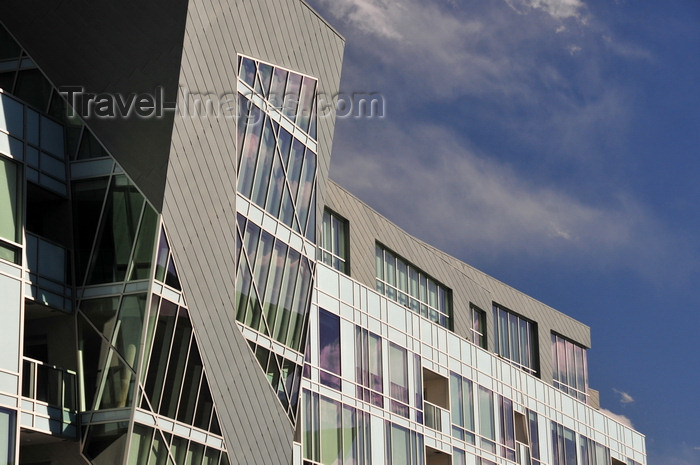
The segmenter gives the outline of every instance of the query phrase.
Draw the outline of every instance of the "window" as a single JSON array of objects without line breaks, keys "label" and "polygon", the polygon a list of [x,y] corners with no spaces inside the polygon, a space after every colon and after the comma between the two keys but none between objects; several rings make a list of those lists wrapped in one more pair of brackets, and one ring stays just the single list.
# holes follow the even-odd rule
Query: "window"
[{"label": "window", "polygon": [[495,445],[495,417],[493,392],[485,387],[479,386],[478,389],[478,402],[479,432],[482,437],[481,443],[481,447],[492,452],[496,452]]},{"label": "window", "polygon": [[498,394],[500,423],[501,456],[511,461],[515,461],[515,434],[514,413],[512,400]]},{"label": "window", "polygon": [[470,304],[469,313],[469,319],[471,332],[470,339],[473,343],[483,348],[487,348],[486,341],[486,331],[485,312],[478,308]]},{"label": "window", "polygon": [[390,465],[418,465],[424,463],[424,445],[423,436],[420,434],[389,422],[385,422],[386,428],[386,453],[387,451],[386,463]]},{"label": "window", "polygon": [[382,345],[382,342],[380,337],[358,326],[356,328],[356,365],[357,397],[363,400],[379,407],[383,407]]},{"label": "window", "polygon": [[370,414],[309,391],[304,390],[302,394],[303,398],[303,423],[302,435],[304,463],[311,464],[307,460],[324,465],[351,464],[362,465],[371,463],[371,437]]},{"label": "window", "polygon": [[552,429],[553,465],[577,465],[577,459],[575,433],[571,430],[552,421]]},{"label": "window", "polygon": [[594,441],[583,436],[580,436],[580,443],[581,459],[582,465],[607,465],[611,463],[610,458],[610,452],[608,448]]},{"label": "window", "polygon": [[319,259],[328,265],[341,272],[349,275],[348,221],[328,210],[325,210],[323,216],[323,232],[321,238],[319,249]]},{"label": "window", "polygon": [[586,349],[579,345],[566,339],[558,334],[552,333],[551,337],[552,343],[552,355],[553,381],[554,387],[563,391],[585,402],[587,395],[587,356]]},{"label": "window", "polygon": [[377,243],[376,248],[376,287],[378,292],[419,314],[444,327],[452,330],[452,314],[451,291],[443,285],[439,283],[411,264]]},{"label": "window", "polygon": [[474,432],[475,428],[474,423],[473,386],[472,381],[461,377],[458,373],[450,372],[450,394],[451,398],[452,428],[452,435],[457,438],[474,445]]},{"label": "window", "polygon": [[237,294],[236,317],[238,321],[265,336],[275,340],[300,353],[304,346],[307,315],[313,275],[313,262],[291,247],[239,214],[237,218],[237,247],[238,257],[236,290]]},{"label": "window", "polygon": [[3,408],[0,408],[0,438],[3,438],[0,441],[0,463],[14,464],[15,438],[15,420],[16,414],[14,411]]},{"label": "window", "polygon": [[533,411],[527,410],[527,418],[529,429],[529,442],[532,461],[533,465],[538,465],[540,462],[539,433],[538,421],[537,414]]},{"label": "window", "polygon": [[538,375],[538,361],[537,338],[536,324],[504,309],[494,304],[493,309],[494,317],[495,347],[496,353],[506,359],[512,364],[534,375]]},{"label": "window", "polygon": [[329,387],[340,390],[341,386],[340,376],[341,372],[340,362],[341,358],[340,335],[340,320],[338,316],[330,313],[323,309],[319,309],[319,353],[320,379],[321,383]]},{"label": "window", "polygon": [[452,465],[496,465],[495,462],[476,456],[471,453],[460,450],[461,449],[453,448]]},{"label": "window", "polygon": [[408,386],[407,355],[407,350],[393,343],[389,343],[389,374],[391,405],[391,411],[407,418],[409,417],[408,408],[409,399]]},{"label": "window", "polygon": [[239,56],[237,148],[238,168],[237,191],[310,241],[315,241],[316,223],[316,142],[316,79],[276,67],[250,58]]},{"label": "window", "polygon": [[[21,167],[17,164],[0,156],[0,185],[5,186],[0,192],[0,258],[19,264],[19,247],[17,246],[21,241],[21,228],[22,194]],[[11,242],[6,242],[1,239],[4,239]]]}]

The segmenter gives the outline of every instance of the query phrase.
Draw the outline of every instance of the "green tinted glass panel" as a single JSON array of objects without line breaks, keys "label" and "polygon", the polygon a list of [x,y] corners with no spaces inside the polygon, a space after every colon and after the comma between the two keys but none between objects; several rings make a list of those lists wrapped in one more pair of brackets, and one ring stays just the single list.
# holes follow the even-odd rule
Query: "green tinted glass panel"
[{"label": "green tinted glass panel", "polygon": [[121,408],[130,406],[133,400],[133,393],[135,374],[131,368],[119,357],[114,349],[111,349],[105,363],[106,375],[102,382],[101,391],[101,398],[99,402],[99,409]]},{"label": "green tinted glass panel", "polygon": [[147,463],[149,450],[150,450],[153,436],[153,430],[146,426],[135,423],[134,426],[132,435],[129,455],[127,465],[141,465]]},{"label": "green tinted glass panel", "polygon": [[86,284],[98,284],[110,282],[119,282],[124,280],[129,262],[144,204],[144,198],[124,175],[114,177],[107,197],[101,223],[90,272]]},{"label": "green tinted glass panel", "polygon": [[20,215],[21,197],[21,184],[19,180],[20,169],[17,164],[0,156],[0,186],[4,186],[0,191],[0,237],[16,242],[20,242],[20,236],[21,220]]},{"label": "green tinted glass panel", "polygon": [[151,277],[151,265],[154,247],[156,239],[156,230],[158,218],[157,214],[150,205],[146,204],[142,218],[135,250],[132,259],[130,276],[129,280],[147,279]]},{"label": "green tinted glass panel", "polygon": [[83,396],[82,396],[83,405],[80,410],[92,410],[98,379],[98,371],[101,361],[107,354],[107,345],[105,340],[95,331],[92,328],[80,311],[77,316],[78,332],[78,352],[82,375],[82,388]]},{"label": "green tinted glass panel", "polygon": [[96,464],[115,464],[122,463],[125,455],[126,436],[128,431],[128,422],[120,422],[116,423],[96,424],[89,427],[83,450],[83,454]]},{"label": "green tinted glass panel", "polygon": [[13,246],[0,242],[0,258],[15,263],[19,264],[19,252],[17,248]]},{"label": "green tinted glass panel", "polygon": [[119,297],[107,297],[105,298],[91,299],[82,301],[79,308],[88,319],[104,336],[107,340],[111,340],[115,324],[119,301]]},{"label": "green tinted glass panel", "polygon": [[80,286],[83,282],[99,221],[109,180],[105,178],[94,179],[73,183],[74,233],[75,239],[75,269],[77,282]]},{"label": "green tinted glass panel", "polygon": [[139,355],[138,350],[140,346],[142,332],[143,328],[146,298],[146,294],[139,295],[128,295],[123,298],[118,318],[117,328],[113,343],[127,363],[134,369],[136,369]]}]

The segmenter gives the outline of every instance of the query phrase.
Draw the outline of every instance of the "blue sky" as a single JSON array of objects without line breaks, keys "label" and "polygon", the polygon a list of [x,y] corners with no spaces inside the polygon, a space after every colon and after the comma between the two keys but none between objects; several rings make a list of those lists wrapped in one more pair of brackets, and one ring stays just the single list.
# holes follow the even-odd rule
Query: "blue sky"
[{"label": "blue sky", "polygon": [[340,118],[336,125],[331,177],[406,230],[592,327],[593,347],[589,352],[591,386],[600,391],[603,407],[624,417],[646,435],[649,465],[700,465],[700,351],[697,344],[700,327],[700,182],[700,1],[568,0],[308,0],[347,39],[341,90],[345,92],[379,92],[385,98],[385,118]]}]

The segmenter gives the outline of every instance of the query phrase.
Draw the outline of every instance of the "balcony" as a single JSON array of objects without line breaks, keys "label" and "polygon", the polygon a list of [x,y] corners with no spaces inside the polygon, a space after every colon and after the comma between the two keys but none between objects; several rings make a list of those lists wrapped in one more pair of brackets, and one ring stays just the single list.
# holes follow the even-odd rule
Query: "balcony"
[{"label": "balcony", "polygon": [[76,372],[48,364],[23,356],[22,411],[22,427],[54,435],[73,438],[77,437],[77,422],[76,409],[77,403]]},{"label": "balcony", "polygon": [[427,401],[424,401],[424,422],[425,426],[448,435],[452,433],[450,431],[451,425],[451,420],[449,411]]}]

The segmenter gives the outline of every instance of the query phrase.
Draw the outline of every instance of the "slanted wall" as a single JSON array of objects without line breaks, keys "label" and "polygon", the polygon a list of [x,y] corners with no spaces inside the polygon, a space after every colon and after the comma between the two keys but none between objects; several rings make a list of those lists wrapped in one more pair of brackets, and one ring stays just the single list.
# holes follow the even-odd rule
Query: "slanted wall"
[{"label": "slanted wall", "polygon": [[[174,126],[164,201],[163,215],[199,341],[232,464],[286,464],[290,462],[293,433],[292,426],[236,324],[234,255],[236,223],[235,189],[236,183],[236,121],[228,118],[177,117]],[[344,41],[303,2],[298,0],[214,1],[192,0],[189,5],[179,85],[191,92],[222,94],[236,91],[237,54],[243,54],[319,78],[319,92],[334,93],[338,86]],[[328,171],[334,120],[330,117],[318,119],[318,172],[319,206],[323,203],[323,192]]]}]

